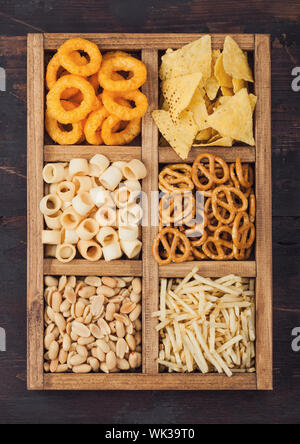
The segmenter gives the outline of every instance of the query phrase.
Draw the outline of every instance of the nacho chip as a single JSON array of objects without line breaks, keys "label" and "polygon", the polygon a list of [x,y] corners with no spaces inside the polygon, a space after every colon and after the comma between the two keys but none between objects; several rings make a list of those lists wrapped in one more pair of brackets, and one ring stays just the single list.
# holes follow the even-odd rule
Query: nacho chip
[{"label": "nacho chip", "polygon": [[214,74],[218,82],[221,87],[229,88],[233,88],[232,79],[232,77],[226,73],[226,72],[223,65],[223,54],[221,54],[216,62],[214,70]]},{"label": "nacho chip", "polygon": [[211,76],[212,50],[211,45],[211,36],[207,35],[187,45],[176,51],[169,50],[162,58],[162,63],[160,73],[161,80],[165,80],[190,74],[201,72],[203,76],[203,81],[206,82]]},{"label": "nacho chip", "polygon": [[241,89],[246,88],[248,87],[248,83],[245,80],[241,79],[232,79],[233,86],[233,90],[235,94],[239,92]]},{"label": "nacho chip", "polygon": [[239,46],[231,37],[227,36],[225,40],[224,46],[223,57],[223,62],[224,68],[227,74],[231,76],[235,79],[242,79],[253,83],[253,75],[248,63],[247,54],[244,53]]},{"label": "nacho chip", "polygon": [[209,114],[208,113],[206,105],[205,96],[203,89],[199,88],[197,88],[193,97],[187,110],[193,113],[194,120],[198,128],[198,132],[200,130],[206,129],[208,127],[206,121]]},{"label": "nacho chip", "polygon": [[205,85],[205,90],[210,100],[213,101],[216,97],[218,93],[220,86],[218,81],[215,76],[214,72],[216,63],[221,54],[220,50],[213,50],[212,53],[212,75],[207,81]]},{"label": "nacho chip", "polygon": [[232,96],[234,95],[233,91],[234,90],[229,88],[223,87],[221,87],[221,89],[223,96]]},{"label": "nacho chip", "polygon": [[181,112],[185,110],[189,105],[193,97],[196,90],[200,83],[203,75],[199,72],[197,73],[191,74],[166,80],[167,81],[162,82],[162,92],[167,103],[169,108],[169,111],[173,121],[176,122]]},{"label": "nacho chip", "polygon": [[243,89],[229,100],[215,112],[207,118],[207,122],[208,126],[213,128],[219,132],[223,137],[227,136],[235,140],[241,141],[249,145],[254,146],[255,142],[253,135],[253,123],[251,103],[248,94],[247,89]]},{"label": "nacho chip", "polygon": [[192,146],[199,147],[203,146],[204,147],[213,146],[232,147],[233,143],[234,140],[232,138],[228,137],[222,137],[218,136],[209,141],[206,143],[202,143],[200,144],[196,143]]},{"label": "nacho chip", "polygon": [[209,128],[202,130],[196,135],[196,139],[197,143],[200,142],[202,142],[209,141],[212,136],[212,128]]},{"label": "nacho chip", "polygon": [[192,113],[188,111],[184,111],[181,115],[176,124],[174,124],[170,115],[167,111],[159,110],[157,111],[153,111],[152,115],[160,131],[163,136],[169,143],[180,157],[184,160],[186,160],[193,144],[196,135],[198,131],[197,125],[195,124]]},{"label": "nacho chip", "polygon": [[252,112],[253,113],[254,113],[256,106],[258,98],[253,94],[249,94],[249,98],[251,106]]}]

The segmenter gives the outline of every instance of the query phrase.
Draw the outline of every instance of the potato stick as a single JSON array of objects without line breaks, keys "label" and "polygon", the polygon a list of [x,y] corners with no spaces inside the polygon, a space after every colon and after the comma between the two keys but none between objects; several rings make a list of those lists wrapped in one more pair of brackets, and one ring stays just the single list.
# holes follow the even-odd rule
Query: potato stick
[{"label": "potato stick", "polygon": [[202,372],[204,373],[208,373],[209,370],[208,367],[207,363],[204,357],[201,349],[199,344],[196,339],[193,333],[189,330],[187,330],[187,334],[195,350],[195,353],[201,365],[200,366]]},{"label": "potato stick", "polygon": [[215,350],[215,327],[213,326],[215,321],[215,318],[212,314],[210,317],[209,332],[209,349],[212,354]]},{"label": "potato stick", "polygon": [[235,314],[233,309],[231,309],[229,310],[230,324],[230,330],[233,336],[236,333],[237,325],[236,326]]},{"label": "potato stick", "polygon": [[240,295],[242,292],[241,290],[229,288],[222,285],[218,284],[211,280],[209,280],[200,276],[197,273],[195,276],[195,280],[196,279],[203,283],[211,286],[225,293],[228,293],[236,295]]},{"label": "potato stick", "polygon": [[199,267],[195,267],[183,280],[176,289],[175,292],[176,293],[181,290],[184,286],[186,284],[198,273],[199,269]]},{"label": "potato stick", "polygon": [[195,321],[193,324],[193,328],[195,332],[197,338],[206,356],[207,360],[211,362],[211,364],[215,367],[218,372],[218,373],[222,373],[222,369],[214,358],[212,354],[210,353],[205,341],[202,335],[199,327]]},{"label": "potato stick", "polygon": [[184,337],[184,341],[193,357],[197,365],[199,370],[204,374],[208,373],[209,370],[206,361],[202,354],[202,359],[200,356],[196,351],[188,336],[186,334]]},{"label": "potato stick", "polygon": [[165,320],[167,321],[162,322],[155,327],[157,332],[158,331],[159,331],[166,327],[170,322],[170,320]]},{"label": "potato stick", "polygon": [[229,276],[222,277],[216,280],[215,282],[221,285],[226,285],[227,282],[233,280],[235,281],[233,282],[238,282],[242,279],[240,277],[233,275],[227,275]]},{"label": "potato stick", "polygon": [[184,353],[186,358],[186,362],[187,368],[189,373],[193,372],[194,368],[194,361],[192,355],[189,351],[185,343],[184,346]]},{"label": "potato stick", "polygon": [[231,347],[235,344],[243,340],[243,337],[240,335],[241,336],[237,336],[226,343],[221,347],[218,349],[217,350],[218,353],[221,353]]},{"label": "potato stick", "polygon": [[238,307],[243,308],[247,308],[251,306],[251,303],[249,302],[242,302],[230,303],[226,303],[220,302],[218,306],[220,309],[225,308],[233,308]]},{"label": "potato stick", "polygon": [[169,293],[171,297],[172,297],[177,301],[188,311],[193,315],[196,317],[197,315],[195,311],[193,310],[177,296],[174,292],[171,292]]},{"label": "potato stick", "polygon": [[232,377],[232,373],[231,371],[219,354],[216,351],[213,356],[216,360],[223,369],[225,373],[228,377]]},{"label": "potato stick", "polygon": [[167,283],[167,279],[162,279],[161,282],[160,302],[161,317],[161,321],[165,321],[166,317],[166,299]]},{"label": "potato stick", "polygon": [[159,364],[169,368],[177,372],[181,372],[182,371],[178,365],[171,363],[168,361],[166,361],[158,359],[157,361],[158,363]]},{"label": "potato stick", "polygon": [[181,331],[179,325],[180,324],[176,321],[174,321],[174,329],[176,340],[177,346],[179,351],[182,350],[182,342]]}]

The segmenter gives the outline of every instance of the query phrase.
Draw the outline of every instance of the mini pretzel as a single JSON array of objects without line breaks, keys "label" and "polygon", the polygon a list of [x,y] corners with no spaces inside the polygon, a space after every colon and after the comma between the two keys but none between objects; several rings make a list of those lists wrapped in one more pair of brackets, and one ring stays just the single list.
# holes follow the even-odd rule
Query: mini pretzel
[{"label": "mini pretzel", "polygon": [[[192,172],[192,178],[194,183],[198,190],[206,192],[212,189],[214,185],[219,185],[224,184],[228,181],[230,177],[229,168],[227,164],[224,160],[217,156],[211,154],[203,153],[198,156],[195,161],[193,165]],[[207,170],[207,167],[201,163],[205,159],[209,159],[209,167]]]},{"label": "mini pretzel", "polygon": [[[215,217],[213,213],[212,204],[212,199],[208,198],[205,204],[205,214],[207,218],[207,227],[209,231],[214,232],[223,225],[222,224],[219,220],[218,221]],[[224,218],[226,214],[226,209],[220,209],[221,214]]]},{"label": "mini pretzel", "polygon": [[160,217],[163,225],[171,226],[170,224],[178,225],[190,222],[195,217],[196,211],[195,203],[195,199],[192,193],[178,193],[174,194],[168,194],[164,195],[160,201],[159,207]]},{"label": "mini pretzel", "polygon": [[246,198],[249,198],[250,194],[253,193],[252,187],[254,180],[254,175],[253,170],[249,164],[242,165],[240,159],[237,159],[237,164],[230,164],[230,173],[231,181],[234,187],[244,192]]},{"label": "mini pretzel", "polygon": [[[176,165],[172,167],[169,166],[163,169],[159,176],[159,181],[160,189],[165,192],[177,193],[180,192],[191,192],[194,188],[194,184],[190,177],[190,174],[188,175],[184,173],[178,172],[179,167],[182,167],[182,165]],[[183,165],[183,169],[185,172],[185,165]]]},{"label": "mini pretzel", "polygon": [[224,234],[230,238],[233,231],[228,227],[223,226],[216,231],[214,237],[209,237],[203,246],[203,251],[210,259],[219,261],[230,260],[234,259],[233,245],[232,241],[227,240],[223,238]]},{"label": "mini pretzel", "polygon": [[[153,248],[153,254],[156,260],[159,265],[167,265],[171,263],[171,262],[180,263],[187,261],[189,259],[191,251],[191,245],[187,237],[182,233],[178,230],[174,228],[166,227],[158,234],[154,241]],[[160,252],[160,246],[161,244],[164,250],[167,254],[167,258],[165,260]],[[182,254],[178,253],[178,250],[181,243],[184,246]]]},{"label": "mini pretzel", "polygon": [[251,193],[250,195],[249,202],[249,210],[250,222],[253,223],[255,222],[256,218],[256,198],[254,194],[255,193]]},{"label": "mini pretzel", "polygon": [[252,248],[246,249],[238,249],[234,244],[233,248],[234,258],[239,261],[242,261],[249,260],[250,257],[252,252]]},{"label": "mini pretzel", "polygon": [[[220,186],[213,191],[212,199],[212,203],[213,213],[216,219],[223,223],[225,225],[229,225],[234,221],[236,213],[241,212],[245,212],[248,208],[248,201],[245,196],[241,191],[236,188],[224,186]],[[230,216],[228,217],[223,217],[218,207],[224,208]],[[233,196],[237,197],[241,201],[241,205],[240,207],[233,198]]]},{"label": "mini pretzel", "polygon": [[245,211],[237,214],[235,220],[233,224],[232,234],[232,238],[235,246],[239,249],[246,250],[251,248],[255,240],[255,228],[253,223],[251,223],[248,215]]}]

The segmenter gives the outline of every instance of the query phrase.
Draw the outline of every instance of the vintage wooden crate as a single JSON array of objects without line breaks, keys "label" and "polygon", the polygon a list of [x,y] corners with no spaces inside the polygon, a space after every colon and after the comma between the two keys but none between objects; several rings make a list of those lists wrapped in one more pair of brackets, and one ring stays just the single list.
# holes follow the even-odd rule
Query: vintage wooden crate
[{"label": "vintage wooden crate", "polygon": [[[44,109],[45,91],[44,87],[45,53],[56,50],[66,39],[79,35],[62,34],[30,34],[28,38],[28,377],[28,388],[36,390],[238,390],[271,390],[273,386],[272,307],[272,258],[271,151],[271,69],[269,36],[263,35],[236,34],[232,35],[242,48],[254,54],[255,87],[258,100],[255,119],[256,147],[204,148],[209,152],[216,153],[228,161],[234,161],[238,155],[245,162],[254,162],[256,167],[257,229],[256,261],[242,262],[199,262],[201,275],[217,278],[232,273],[247,277],[256,277],[257,331],[257,373],[236,375],[231,378],[212,374],[204,376],[200,374],[159,374],[157,362],[159,343],[151,313],[158,309],[159,277],[184,277],[196,263],[158,267],[152,256],[152,243],[157,228],[143,228],[143,261],[120,261],[109,264],[102,262],[94,263],[78,260],[66,265],[43,258],[43,247],[40,241],[44,222],[39,210],[39,202],[43,195],[42,171],[44,162],[53,161],[67,161],[74,157],[91,157],[96,153],[108,154],[111,161],[141,158],[148,168],[149,174],[143,185],[144,192],[149,193],[158,189],[158,174],[159,164],[178,162],[179,158],[171,148],[158,146],[158,131],[151,117],[151,111],[158,106],[159,85],[158,72],[160,52],[170,47],[176,49],[200,37],[198,34],[92,34],[80,35],[97,43],[102,50],[125,50],[139,52],[148,69],[149,79],[143,89],[150,102],[150,110],[143,120],[141,146],[117,147],[75,147],[44,146]],[[102,374],[76,375],[72,374],[56,375],[43,374],[43,335],[44,331],[43,318],[44,307],[43,294],[43,278],[45,274],[62,275],[134,275],[143,277],[143,365],[141,374]],[[222,48],[225,34],[212,35],[214,48]],[[193,160],[201,149],[193,148],[189,160]]]}]

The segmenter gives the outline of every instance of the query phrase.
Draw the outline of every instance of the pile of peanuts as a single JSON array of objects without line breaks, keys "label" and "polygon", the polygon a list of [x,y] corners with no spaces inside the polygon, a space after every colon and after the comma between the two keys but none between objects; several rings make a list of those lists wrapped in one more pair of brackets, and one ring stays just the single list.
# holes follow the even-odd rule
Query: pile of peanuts
[{"label": "pile of peanuts", "polygon": [[122,371],[136,370],[142,366],[142,326],[141,317],[142,283],[140,278],[127,277],[119,278],[90,276],[83,278],[62,276],[58,279],[52,276],[45,276],[45,332],[44,345],[45,349],[44,362],[44,371],[48,373],[60,373],[71,372],[79,374],[94,372],[114,373]]}]

